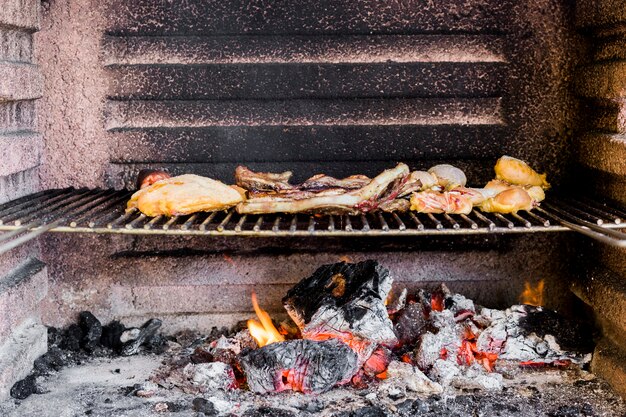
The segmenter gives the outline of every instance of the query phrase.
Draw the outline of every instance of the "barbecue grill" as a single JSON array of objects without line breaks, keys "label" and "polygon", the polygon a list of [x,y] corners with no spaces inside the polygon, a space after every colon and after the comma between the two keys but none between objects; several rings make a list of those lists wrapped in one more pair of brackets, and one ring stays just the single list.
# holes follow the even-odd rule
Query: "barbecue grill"
[{"label": "barbecue grill", "polygon": [[295,214],[239,215],[234,208],[227,211],[168,217],[164,216],[149,217],[133,209],[125,212],[125,204],[132,194],[125,191],[71,189],[51,190],[31,195],[0,206],[0,231],[8,232],[0,236],[0,254],[47,231],[58,232],[106,233],[140,235],[223,236],[279,237],[284,236],[315,236],[319,237],[457,235],[575,231],[603,242],[620,247],[626,247],[626,234],[622,231],[626,226],[626,212],[594,201],[551,198],[534,211],[507,214],[484,213],[476,209],[469,214],[392,213],[376,212],[357,215],[317,215]]}]

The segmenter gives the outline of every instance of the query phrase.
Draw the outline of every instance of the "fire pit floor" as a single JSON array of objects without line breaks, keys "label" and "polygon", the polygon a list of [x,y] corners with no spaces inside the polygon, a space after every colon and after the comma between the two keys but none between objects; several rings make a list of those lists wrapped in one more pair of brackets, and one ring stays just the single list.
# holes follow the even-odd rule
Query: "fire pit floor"
[{"label": "fire pit floor", "polygon": [[148,382],[149,378],[163,362],[169,359],[169,353],[112,358],[92,358],[79,365],[63,369],[39,381],[41,394],[35,394],[22,401],[12,400],[0,404],[0,416],[70,417],[87,415],[95,417],[175,416],[272,416],[276,417],[289,416],[373,417],[384,416],[548,416],[552,417],[601,416],[613,417],[626,416],[626,405],[605,383],[585,371],[532,370],[506,383],[503,392],[449,390],[440,395],[421,398],[387,391],[383,394],[374,386],[364,389],[338,388],[317,396],[288,392],[270,395],[258,395],[242,390],[218,390],[201,395],[186,394],[177,389],[165,389]]}]

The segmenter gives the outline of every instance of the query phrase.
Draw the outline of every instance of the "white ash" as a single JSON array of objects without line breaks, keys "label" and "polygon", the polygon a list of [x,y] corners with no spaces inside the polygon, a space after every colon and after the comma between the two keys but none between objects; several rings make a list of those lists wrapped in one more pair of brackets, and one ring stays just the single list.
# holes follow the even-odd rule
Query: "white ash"
[{"label": "white ash", "polygon": [[401,392],[406,395],[407,390],[415,393],[424,395],[439,394],[443,391],[442,386],[428,378],[421,370],[411,364],[394,360],[389,365],[387,371],[387,378],[379,386],[379,391],[387,392],[387,395],[392,396],[397,392]]},{"label": "white ash", "polygon": [[183,374],[188,377],[192,384],[201,387],[201,391],[215,391],[221,389],[226,390],[236,387],[236,383],[234,373],[231,367],[227,364],[220,362],[213,362],[211,363],[189,364],[184,367]]},{"label": "white ash", "polygon": [[141,332],[139,328],[133,328],[126,330],[121,334],[120,338],[120,342],[123,344],[127,343],[127,342],[136,340],[139,336]]}]

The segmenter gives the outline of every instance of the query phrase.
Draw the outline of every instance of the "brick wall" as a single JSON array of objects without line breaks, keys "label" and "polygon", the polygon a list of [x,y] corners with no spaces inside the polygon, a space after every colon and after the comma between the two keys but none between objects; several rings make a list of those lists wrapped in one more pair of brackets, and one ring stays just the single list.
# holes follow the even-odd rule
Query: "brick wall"
[{"label": "brick wall", "polygon": [[[39,0],[4,0],[0,9],[0,203],[37,191],[39,187],[39,167],[42,161],[43,138],[36,130],[36,100],[42,96],[43,80],[41,72],[33,59],[33,33],[39,29]],[[38,243],[32,242],[0,256],[0,400],[8,396],[10,388],[14,382],[24,377],[30,370],[33,360],[45,351],[47,330],[41,324],[41,303],[47,293],[47,271],[40,259]]]},{"label": "brick wall", "polygon": [[[626,3],[622,0],[579,0],[577,6],[577,26],[589,38],[591,45],[587,64],[581,67],[576,78],[578,94],[585,100],[587,108],[585,112],[586,129],[579,134],[578,159],[582,168],[578,179],[594,189],[596,194],[626,204]],[[589,242],[578,249],[591,262],[584,275],[574,286],[575,292],[585,301],[593,307],[604,330],[605,337],[597,347],[592,366],[593,371],[605,377],[622,395],[626,395],[626,249],[613,248],[597,243]]]}]

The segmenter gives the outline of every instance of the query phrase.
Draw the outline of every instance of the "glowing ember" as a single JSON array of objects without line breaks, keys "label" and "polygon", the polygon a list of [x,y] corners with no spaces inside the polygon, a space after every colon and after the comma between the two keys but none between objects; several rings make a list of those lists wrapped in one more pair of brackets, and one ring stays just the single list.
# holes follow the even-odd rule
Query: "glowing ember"
[{"label": "glowing ember", "polygon": [[524,304],[536,306],[543,306],[543,297],[545,284],[544,280],[540,280],[535,286],[528,282],[525,283],[525,287],[523,291],[520,296],[520,303]]},{"label": "glowing ember", "polygon": [[259,347],[262,347],[268,344],[284,341],[285,339],[275,327],[269,314],[259,307],[256,295],[253,291],[251,298],[253,306],[259,321],[252,319],[248,320],[247,325],[251,335],[256,341]]}]

